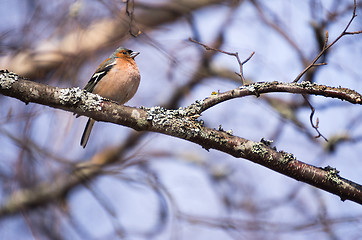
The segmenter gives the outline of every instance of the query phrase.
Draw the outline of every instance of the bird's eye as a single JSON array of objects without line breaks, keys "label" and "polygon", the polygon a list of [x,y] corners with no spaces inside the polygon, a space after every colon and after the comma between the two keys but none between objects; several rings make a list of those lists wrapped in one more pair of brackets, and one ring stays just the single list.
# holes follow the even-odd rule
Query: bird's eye
[{"label": "bird's eye", "polygon": [[125,55],[128,53],[125,51],[121,52]]}]

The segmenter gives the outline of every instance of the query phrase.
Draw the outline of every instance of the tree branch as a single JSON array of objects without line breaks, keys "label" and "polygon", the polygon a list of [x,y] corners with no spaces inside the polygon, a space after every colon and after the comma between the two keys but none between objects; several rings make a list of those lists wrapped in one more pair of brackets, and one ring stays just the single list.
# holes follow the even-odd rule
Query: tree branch
[{"label": "tree branch", "polygon": [[[119,105],[94,94],[86,92],[77,88],[57,88],[21,79],[16,74],[5,71],[0,71],[0,94],[16,98],[26,103],[33,102],[91,117],[98,121],[111,122],[127,126],[139,131],[149,131],[161,133],[183,139],[197,144],[206,149],[215,149],[231,155],[237,158],[244,158],[295,179],[309,184],[339,196],[343,200],[350,200],[362,204],[362,186],[339,176],[337,170],[328,166],[324,168],[319,168],[297,160],[293,155],[270,147],[267,141],[256,142],[232,135],[222,130],[216,130],[203,126],[202,121],[195,121],[199,113],[216,104],[232,98],[278,91],[283,92],[312,94],[330,97],[336,97],[354,103],[361,104],[362,98],[360,94],[348,89],[334,88],[308,83],[301,84],[293,83],[257,83],[246,86],[199,101],[184,109],[168,110],[161,107],[143,108],[133,108]],[[0,208],[0,215],[12,214],[22,209],[32,207],[54,199],[54,191],[57,191],[57,196],[67,192],[76,185],[99,173],[103,166],[111,164],[115,162],[111,156],[110,161],[96,160],[86,167],[79,165],[79,170],[74,171],[72,175],[50,183],[45,183],[30,190],[21,190],[12,194],[9,198]]]},{"label": "tree branch", "polygon": [[327,97],[332,98],[336,98],[342,100],[347,101],[354,104],[362,104],[362,95],[355,91],[347,88],[343,88],[339,87],[337,88],[323,85],[319,85],[315,83],[306,82],[304,81],[300,83],[284,83],[274,81],[276,82],[259,82],[248,85],[243,86],[223,93],[219,93],[211,96],[203,100],[202,106],[197,113],[197,115],[208,109],[220,103],[231,99],[238,98],[246,96],[254,95],[258,97],[260,94],[276,92],[285,92],[297,94],[309,94]]},{"label": "tree branch", "polygon": [[[321,64],[316,64],[316,63],[320,58],[322,55],[326,53],[329,48],[330,48],[342,38],[343,36],[348,35],[361,34],[362,32],[362,31],[349,32],[347,31],[354,19],[357,15],[356,16],[356,11],[357,5],[356,0],[354,0],[354,4],[353,13],[351,18],[343,31],[333,42],[328,45],[327,46],[328,38],[328,32],[326,32],[326,35],[324,45],[321,51],[320,52],[308,66],[299,74],[293,82],[297,82],[301,79],[303,75],[313,67],[320,66]],[[325,63],[324,63],[321,65],[325,65]]]},{"label": "tree branch", "polygon": [[240,72],[239,73],[235,73],[241,78],[242,85],[245,85],[246,81],[243,72],[243,65],[249,61],[255,53],[256,52],[252,52],[249,57],[242,62],[240,60],[238,52],[232,53],[233,52],[228,52],[215,48],[208,46],[202,43],[197,41],[190,38],[189,37],[189,41],[199,44],[207,50],[211,50],[219,52],[230,56],[234,56],[237,60],[239,65]]}]

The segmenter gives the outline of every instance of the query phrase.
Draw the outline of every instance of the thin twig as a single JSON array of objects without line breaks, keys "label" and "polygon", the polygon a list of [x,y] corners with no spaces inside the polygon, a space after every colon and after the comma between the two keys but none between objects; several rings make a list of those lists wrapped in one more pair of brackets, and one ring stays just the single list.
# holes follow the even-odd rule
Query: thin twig
[{"label": "thin twig", "polygon": [[321,137],[327,142],[328,142],[327,138],[322,135],[318,129],[319,127],[319,121],[318,117],[316,120],[316,124],[313,123],[313,117],[315,113],[315,109],[309,101],[305,94],[302,94],[302,95],[306,102],[309,106],[311,110],[310,118],[310,122],[312,126],[316,131],[319,134],[314,138],[318,138]]},{"label": "thin twig", "polygon": [[135,21],[134,20],[134,0],[126,0],[126,12],[130,19],[129,26],[129,31],[130,35],[134,37],[138,37],[138,34],[139,36],[141,32],[139,30],[135,35],[132,30]]},{"label": "thin twig", "polygon": [[217,51],[218,52],[232,56],[234,56],[237,60],[240,67],[240,73],[235,73],[241,78],[242,84],[243,85],[244,85],[246,81],[243,75],[243,65],[250,60],[255,53],[256,52],[252,52],[250,56],[245,60],[242,63],[239,57],[238,52],[233,53],[231,52],[224,51],[219,49],[208,46],[198,41],[194,40],[191,38],[189,38],[189,41],[196,43],[200,45],[206,49],[207,50]]},{"label": "thin twig", "polygon": [[249,57],[241,63],[238,55],[238,52],[236,52],[236,57],[238,61],[240,68],[240,74],[236,73],[237,74],[241,77],[242,81],[242,85],[244,85],[246,81],[244,77],[243,70],[243,65],[250,60],[255,53],[255,51],[253,51]]},{"label": "thin twig", "polygon": [[314,64],[314,66],[320,66],[327,65],[327,63],[318,63]]},{"label": "thin twig", "polygon": [[316,64],[316,63],[322,55],[340,39],[345,35],[361,34],[362,32],[362,31],[348,32],[347,31],[354,19],[357,15],[356,14],[356,9],[357,3],[356,5],[356,0],[354,0],[354,3],[353,14],[350,20],[347,25],[343,31],[331,44],[327,45],[328,37],[328,30],[326,33],[326,37],[323,49],[321,51],[317,56],[312,62],[312,63],[307,66],[297,77],[293,82],[295,82],[294,83],[299,81],[303,75],[313,67],[318,66],[320,66],[320,64]]}]

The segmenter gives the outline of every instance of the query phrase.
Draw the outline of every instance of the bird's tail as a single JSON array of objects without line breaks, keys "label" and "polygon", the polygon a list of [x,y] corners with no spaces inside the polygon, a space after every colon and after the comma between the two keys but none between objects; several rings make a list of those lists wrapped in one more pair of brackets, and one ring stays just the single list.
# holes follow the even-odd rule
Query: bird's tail
[{"label": "bird's tail", "polygon": [[87,143],[92,130],[93,126],[95,122],[95,120],[90,118],[88,120],[82,136],[80,144],[83,148],[85,148]]}]

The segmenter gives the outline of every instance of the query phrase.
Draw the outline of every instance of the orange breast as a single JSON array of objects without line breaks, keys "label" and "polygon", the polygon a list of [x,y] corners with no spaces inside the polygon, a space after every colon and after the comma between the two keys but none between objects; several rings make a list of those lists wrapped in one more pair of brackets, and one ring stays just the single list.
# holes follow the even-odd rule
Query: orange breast
[{"label": "orange breast", "polygon": [[124,61],[122,69],[118,69],[117,67],[113,67],[99,82],[94,89],[93,92],[111,100],[118,102],[121,104],[123,104],[130,100],[135,94],[138,88],[140,81],[140,75],[139,70],[135,62],[133,61]]}]

